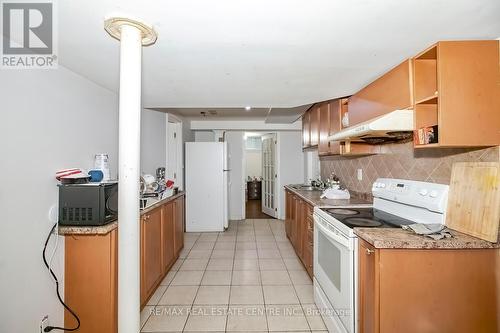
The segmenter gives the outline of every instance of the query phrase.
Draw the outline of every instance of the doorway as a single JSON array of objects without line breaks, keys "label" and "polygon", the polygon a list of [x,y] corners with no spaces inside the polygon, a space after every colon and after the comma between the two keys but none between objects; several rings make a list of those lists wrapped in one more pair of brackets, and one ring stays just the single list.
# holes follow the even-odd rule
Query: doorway
[{"label": "doorway", "polygon": [[245,181],[245,217],[251,219],[265,219],[274,218],[276,214],[275,201],[276,153],[276,134],[270,134],[247,132],[244,135],[244,159]]}]

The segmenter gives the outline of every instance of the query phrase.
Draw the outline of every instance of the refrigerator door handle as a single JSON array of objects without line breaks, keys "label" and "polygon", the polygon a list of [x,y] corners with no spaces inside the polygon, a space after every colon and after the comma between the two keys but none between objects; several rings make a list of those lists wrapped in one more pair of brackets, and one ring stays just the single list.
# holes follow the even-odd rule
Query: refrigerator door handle
[{"label": "refrigerator door handle", "polygon": [[227,172],[231,171],[231,169],[223,169],[223,172]]}]

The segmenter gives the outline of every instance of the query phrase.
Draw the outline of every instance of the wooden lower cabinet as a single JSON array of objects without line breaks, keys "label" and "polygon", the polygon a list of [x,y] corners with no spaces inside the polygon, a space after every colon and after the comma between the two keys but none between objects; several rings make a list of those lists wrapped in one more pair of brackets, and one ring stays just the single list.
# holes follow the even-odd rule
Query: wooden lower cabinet
[{"label": "wooden lower cabinet", "polygon": [[[117,333],[118,265],[118,228],[105,234],[68,234],[65,238],[65,253],[64,298],[66,302],[77,314],[81,321],[80,333]],[[162,205],[142,215],[140,221],[140,243],[141,254],[140,272],[141,278],[140,297],[141,309],[144,307],[178,257],[184,245],[184,193]],[[65,311],[65,326],[72,327],[76,324],[74,319],[70,313]]]},{"label": "wooden lower cabinet", "polygon": [[285,231],[287,238],[291,238],[292,221],[293,217],[293,213],[294,208],[292,207],[293,203],[293,195],[290,191],[285,191]]},{"label": "wooden lower cabinet", "polygon": [[185,221],[184,223],[185,217],[185,202],[184,195],[173,202],[174,206],[175,227],[174,240],[174,250],[177,254],[184,246],[184,229]]},{"label": "wooden lower cabinet", "polygon": [[497,302],[498,296],[498,267],[495,263],[499,256],[499,249],[466,249],[462,250],[444,249],[376,249],[361,239],[359,245],[358,325],[360,333],[390,333],[403,332],[407,333],[444,332],[500,332],[500,307]]},{"label": "wooden lower cabinet", "polygon": [[[117,228],[104,235],[70,235],[65,237],[64,302],[80,317],[81,325],[77,332],[83,332],[87,333],[94,332],[112,333],[117,332],[117,271],[118,267]],[[73,316],[65,310],[64,321],[64,327],[75,327],[77,323]]]},{"label": "wooden lower cabinet", "polygon": [[176,259],[176,255],[178,252],[174,247],[175,230],[176,230],[174,215],[174,209],[175,203],[169,201],[163,208],[162,215],[162,229],[161,233],[162,235],[162,239],[161,243],[163,244],[162,251],[162,275],[166,274],[174,263]]},{"label": "wooden lower cabinet", "polygon": [[162,219],[163,207],[159,207],[141,217],[141,305],[145,304],[149,296],[156,287],[159,284],[163,274],[162,251]]},{"label": "wooden lower cabinet", "polygon": [[297,197],[295,197],[296,202],[295,205],[295,217],[293,227],[294,225],[294,231],[293,233],[294,237],[292,241],[292,244],[299,258],[302,258],[303,253],[303,249],[302,244],[303,244],[302,239],[304,233],[304,229],[303,216],[304,216],[303,209],[303,201]]},{"label": "wooden lower cabinet", "polygon": [[302,260],[308,274],[312,277],[313,273],[312,271],[313,263],[313,229],[314,225],[313,218],[313,207],[306,203],[304,203],[305,207],[303,210],[303,217],[304,225],[302,228],[303,232],[302,239]]},{"label": "wooden lower cabinet", "polygon": [[309,275],[312,279],[313,273],[313,230],[314,226],[313,219],[313,206],[311,205],[289,190],[286,190],[286,209],[285,228],[286,234],[291,243],[294,248],[297,255],[300,259]]}]

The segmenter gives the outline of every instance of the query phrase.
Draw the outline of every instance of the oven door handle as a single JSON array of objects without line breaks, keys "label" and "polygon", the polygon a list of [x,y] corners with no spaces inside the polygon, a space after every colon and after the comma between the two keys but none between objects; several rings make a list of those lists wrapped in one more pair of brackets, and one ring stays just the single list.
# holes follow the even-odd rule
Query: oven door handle
[{"label": "oven door handle", "polygon": [[342,235],[340,231],[338,231],[338,234],[330,230],[323,225],[320,221],[316,220],[315,223],[319,230],[317,230],[321,232],[324,234],[329,238],[334,241],[344,246],[350,250],[352,250],[350,242],[348,238]]}]

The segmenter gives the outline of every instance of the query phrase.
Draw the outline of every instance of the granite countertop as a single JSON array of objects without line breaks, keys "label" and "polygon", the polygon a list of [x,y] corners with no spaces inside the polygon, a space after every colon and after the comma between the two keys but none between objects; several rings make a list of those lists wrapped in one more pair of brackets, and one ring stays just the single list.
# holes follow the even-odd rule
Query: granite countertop
[{"label": "granite countertop", "polygon": [[331,199],[321,199],[320,197],[323,191],[311,191],[299,190],[294,188],[290,185],[286,185],[285,188],[290,191],[296,194],[311,205],[316,206],[321,208],[328,207],[350,207],[354,206],[363,207],[371,207],[373,203],[360,198],[352,197],[349,199],[341,199],[337,200]]},{"label": "granite countertop", "polygon": [[[428,237],[417,235],[409,231],[398,228],[354,228],[354,233],[359,237],[379,249],[471,249],[477,249],[500,248],[500,243],[493,243],[452,230],[449,232],[455,237],[438,240],[434,240]],[[289,185],[284,187],[312,205],[320,207],[340,207],[355,206],[362,207],[364,206],[371,207],[371,202],[358,198],[353,198],[345,200],[320,199],[322,191],[310,191],[298,190]]]},{"label": "granite countertop", "polygon": [[415,234],[406,230],[398,228],[354,228],[354,233],[359,237],[372,245],[376,248],[383,249],[459,249],[477,249],[500,248],[500,243],[493,243],[452,230],[449,232],[454,236],[451,238],[446,238],[439,240],[434,240],[428,237]]},{"label": "granite countertop", "polygon": [[[59,235],[102,235],[106,234],[110,232],[118,227],[118,221],[116,220],[105,225],[99,226],[59,226],[58,231]],[[185,194],[186,192],[182,191],[177,194],[156,202],[155,203],[140,211],[140,215],[148,213],[156,208]]]}]

